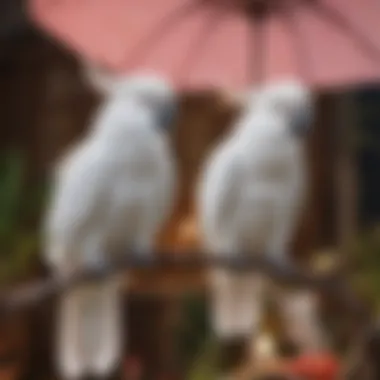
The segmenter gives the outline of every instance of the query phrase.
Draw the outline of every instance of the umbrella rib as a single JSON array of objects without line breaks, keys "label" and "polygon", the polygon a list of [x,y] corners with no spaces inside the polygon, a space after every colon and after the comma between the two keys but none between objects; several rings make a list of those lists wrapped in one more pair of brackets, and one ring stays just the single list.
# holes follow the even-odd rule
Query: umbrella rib
[{"label": "umbrella rib", "polygon": [[166,34],[179,22],[185,17],[189,16],[202,5],[203,1],[201,0],[190,0],[183,4],[173,10],[172,10],[161,19],[150,31],[135,47],[131,49],[129,56],[131,60],[127,64],[128,66],[133,64],[137,64],[142,60],[144,55],[147,51],[153,45]]},{"label": "umbrella rib", "polygon": [[249,52],[248,65],[248,70],[249,82],[253,84],[261,84],[264,79],[265,57],[264,24],[264,20],[259,17],[252,17],[250,20],[249,42],[253,42],[253,47],[250,43],[248,47]]},{"label": "umbrella rib", "polygon": [[337,10],[325,4],[322,4],[320,0],[316,0],[308,3],[315,11],[330,21],[343,32],[349,35],[356,43],[361,50],[366,53],[369,58],[380,63],[380,49],[373,43],[356,27]]},{"label": "umbrella rib", "polygon": [[303,34],[295,17],[294,10],[284,6],[282,14],[284,17],[284,21],[292,37],[293,42],[294,46],[294,50],[297,57],[299,69],[301,76],[309,80],[311,75],[312,69],[312,64],[305,39]]},{"label": "umbrella rib", "polygon": [[200,59],[205,46],[207,42],[216,30],[216,27],[219,25],[223,18],[224,13],[219,9],[213,9],[202,25],[202,26],[191,47],[185,57],[179,71],[182,73],[189,72],[191,67],[192,69]]}]

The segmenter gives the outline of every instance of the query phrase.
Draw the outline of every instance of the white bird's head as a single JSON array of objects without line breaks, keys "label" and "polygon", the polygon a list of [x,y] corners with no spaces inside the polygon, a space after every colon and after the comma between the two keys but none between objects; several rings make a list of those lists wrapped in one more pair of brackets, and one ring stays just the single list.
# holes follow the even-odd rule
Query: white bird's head
[{"label": "white bird's head", "polygon": [[289,80],[287,81],[277,82],[263,87],[259,96],[255,96],[255,106],[258,109],[264,109],[273,113],[284,121],[289,127],[289,131],[291,134],[301,138],[306,136],[312,125],[314,117],[314,103],[312,95],[308,88],[301,83],[293,80]]},{"label": "white bird's head", "polygon": [[141,104],[149,109],[157,120],[157,124],[162,131],[169,131],[173,125],[177,116],[178,110],[178,102],[176,94],[174,90],[168,81],[160,76],[143,74],[138,75],[129,76],[122,79],[114,85],[112,93],[110,93],[111,98],[126,99],[124,100],[132,99],[138,103]]}]

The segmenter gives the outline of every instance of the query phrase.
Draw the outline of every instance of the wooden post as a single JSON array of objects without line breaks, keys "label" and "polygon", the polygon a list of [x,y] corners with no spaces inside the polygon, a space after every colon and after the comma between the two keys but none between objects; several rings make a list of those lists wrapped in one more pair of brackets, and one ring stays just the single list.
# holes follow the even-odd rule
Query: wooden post
[{"label": "wooden post", "polygon": [[356,234],[358,228],[357,224],[358,220],[357,183],[357,179],[355,157],[355,153],[352,139],[356,125],[357,120],[356,115],[357,111],[353,92],[336,95],[336,112],[337,118],[335,147],[336,145],[335,177],[337,212],[337,234],[338,246],[343,252],[350,243]]}]

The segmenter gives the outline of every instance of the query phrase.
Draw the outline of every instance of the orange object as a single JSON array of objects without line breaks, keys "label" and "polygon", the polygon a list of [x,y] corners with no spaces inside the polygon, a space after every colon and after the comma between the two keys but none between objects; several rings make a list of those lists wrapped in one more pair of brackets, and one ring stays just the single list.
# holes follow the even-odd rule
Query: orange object
[{"label": "orange object", "polygon": [[288,362],[284,367],[284,371],[296,376],[298,376],[307,380],[336,380],[340,367],[340,362],[333,354],[327,353],[325,354],[308,354],[302,355],[297,358],[293,360]]}]

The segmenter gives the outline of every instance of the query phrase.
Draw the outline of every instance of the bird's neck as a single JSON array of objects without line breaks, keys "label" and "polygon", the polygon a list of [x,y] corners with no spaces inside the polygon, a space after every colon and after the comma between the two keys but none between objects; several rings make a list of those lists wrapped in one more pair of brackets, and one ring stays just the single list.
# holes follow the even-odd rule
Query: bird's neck
[{"label": "bird's neck", "polygon": [[254,109],[249,111],[242,116],[240,120],[232,131],[233,135],[240,139],[253,140],[258,140],[263,138],[268,139],[272,135],[274,135],[272,128],[268,128],[269,125],[273,124],[273,119],[277,116],[264,112],[260,112]]},{"label": "bird's neck", "polygon": [[153,116],[152,112],[142,103],[134,100],[116,99],[102,107],[95,119],[92,130],[90,132],[90,138],[107,143],[116,143],[124,142],[128,139],[133,138],[133,135],[141,130]]}]

